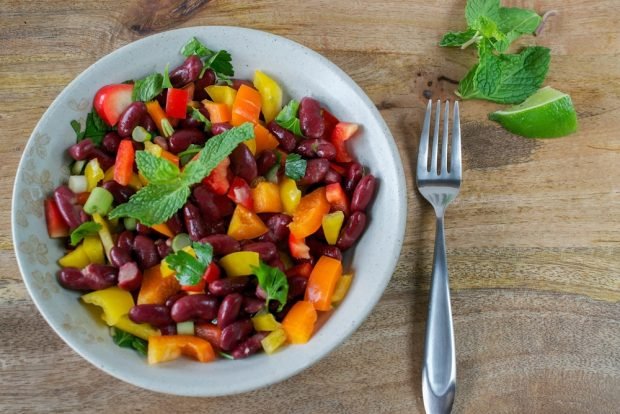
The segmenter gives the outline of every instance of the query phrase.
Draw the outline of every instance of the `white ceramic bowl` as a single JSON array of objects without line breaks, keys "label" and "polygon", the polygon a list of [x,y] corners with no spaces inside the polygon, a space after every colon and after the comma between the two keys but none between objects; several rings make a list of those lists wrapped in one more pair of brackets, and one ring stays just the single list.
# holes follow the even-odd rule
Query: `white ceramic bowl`
[{"label": "white ceramic bowl", "polygon": [[[35,304],[48,323],[65,342],[92,364],[113,376],[130,383],[154,391],[187,396],[217,396],[248,391],[284,380],[317,362],[347,338],[365,319],[377,302],[391,277],[400,253],[405,228],[406,210],[406,188],[401,161],[393,138],[376,108],[358,85],[334,64],[315,52],[290,40],[264,32],[234,27],[195,27],[160,33],[124,46],[96,62],[70,83],[54,101],[36,126],[26,146],[16,175],[12,209],[12,228],[17,260],[26,286]],[[77,293],[60,288],[55,278],[58,268],[56,261],[63,253],[61,242],[47,238],[42,200],[67,179],[69,159],[65,151],[76,139],[69,122],[75,118],[83,122],[91,107],[94,94],[103,85],[142,77],[155,71],[162,72],[168,62],[172,68],[183,61],[179,49],[193,35],[213,49],[226,49],[232,54],[236,78],[251,78],[255,69],[263,70],[276,79],[289,97],[313,96],[323,103],[340,119],[361,124],[364,130],[352,146],[356,157],[378,178],[379,186],[369,216],[369,224],[350,261],[355,273],[354,281],[343,303],[334,311],[320,316],[316,331],[308,344],[286,347],[272,356],[261,354],[239,361],[220,360],[206,365],[184,358],[150,367],[135,351],[117,347],[112,341],[105,326],[81,304]]]}]

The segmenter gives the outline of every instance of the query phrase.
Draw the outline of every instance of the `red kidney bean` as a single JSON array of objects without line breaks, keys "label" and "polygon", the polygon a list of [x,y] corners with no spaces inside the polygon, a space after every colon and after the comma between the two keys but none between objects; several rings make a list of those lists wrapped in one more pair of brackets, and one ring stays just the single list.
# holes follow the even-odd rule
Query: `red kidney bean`
[{"label": "red kidney bean", "polygon": [[256,160],[257,168],[257,172],[260,177],[264,175],[277,163],[277,158],[273,150],[264,150],[259,155]]},{"label": "red kidney bean", "polygon": [[179,125],[181,129],[198,129],[202,130],[204,123],[199,120],[195,118],[187,116],[189,117],[186,118],[181,120],[179,124]]},{"label": "red kidney bean", "polygon": [[231,154],[230,159],[231,162],[230,167],[234,175],[241,177],[249,183],[253,181],[257,176],[257,163],[252,153],[245,144],[239,144]]},{"label": "red kidney bean", "polygon": [[148,113],[145,113],[142,118],[140,124],[140,125],[144,128],[150,133],[157,133],[158,131],[157,125]]},{"label": "red kidney bean", "polygon": [[211,128],[211,132],[213,136],[215,136],[232,129],[232,125],[227,122],[223,122],[225,123],[213,123]]},{"label": "red kidney bean", "polygon": [[262,345],[261,341],[270,333],[268,332],[260,332],[253,335],[249,338],[235,347],[231,352],[234,359],[242,359],[256,353],[262,349]]},{"label": "red kidney bean", "polygon": [[351,198],[351,202],[350,206],[352,212],[359,211],[364,211],[370,202],[374,194],[376,184],[376,180],[374,176],[369,174],[361,178],[356,187]]},{"label": "red kidney bean", "polygon": [[109,191],[113,196],[114,200],[116,204],[121,204],[126,203],[129,199],[135,192],[131,187],[122,185],[113,180],[103,182],[102,187]]},{"label": "red kidney bean", "polygon": [[221,348],[226,351],[230,351],[231,350],[250,335],[253,330],[253,326],[252,322],[248,319],[244,320],[237,321],[227,326],[226,328],[222,329],[221,338]]},{"label": "red kidney bean", "polygon": [[325,244],[313,238],[307,238],[305,243],[309,246],[312,256],[318,257],[323,256],[327,256],[342,261],[342,254],[340,250],[337,246],[333,246]]},{"label": "red kidney bean", "polygon": [[143,102],[137,101],[131,103],[121,114],[119,118],[118,117],[117,131],[120,137],[125,138],[131,136],[134,128],[139,125],[147,111],[146,106]]},{"label": "red kidney bean", "polygon": [[217,298],[206,294],[195,294],[193,295],[188,295],[178,299],[173,305],[170,312],[173,320],[178,323],[190,320],[212,320],[217,316],[218,304]]},{"label": "red kidney bean", "polygon": [[248,251],[255,252],[259,254],[261,260],[265,261],[269,261],[277,257],[278,253],[277,248],[275,244],[270,242],[252,242],[243,246],[242,249],[244,251]]},{"label": "red kidney bean", "polygon": [[152,239],[143,235],[139,234],[134,239],[133,247],[137,257],[137,261],[141,269],[147,269],[159,263],[160,259],[155,245]]},{"label": "red kidney bean", "polygon": [[167,139],[161,136],[156,136],[153,140],[154,143],[158,145],[164,150],[168,151],[169,149]]},{"label": "red kidney bean", "polygon": [[207,69],[201,78],[197,79],[195,82],[194,100],[199,101],[206,99],[210,99],[209,95],[206,93],[205,89],[206,87],[214,84],[216,80],[216,76],[212,69]]},{"label": "red kidney bean", "polygon": [[92,149],[92,154],[97,159],[99,163],[101,168],[105,171],[111,167],[115,164],[115,158],[109,155],[101,149],[97,148]]},{"label": "red kidney bean", "polygon": [[148,323],[156,327],[162,327],[168,325],[174,324],[174,321],[170,315],[170,309],[164,305],[152,304],[140,304],[132,307],[129,312],[129,319],[138,324]]},{"label": "red kidney bean", "polygon": [[113,286],[117,284],[118,271],[115,267],[106,265],[94,264],[91,263],[82,270],[83,277],[92,290],[101,290]]},{"label": "red kidney bean", "polygon": [[304,139],[298,143],[295,149],[295,152],[307,158],[324,158],[330,160],[334,159],[336,156],[336,150],[333,144],[325,140],[319,139]]},{"label": "red kidney bean", "polygon": [[237,90],[243,85],[250,86],[248,87],[254,88],[253,84],[249,80],[241,79],[233,79],[232,82],[232,87]]},{"label": "red kidney bean", "polygon": [[348,166],[344,180],[344,191],[351,195],[363,175],[363,166],[357,162],[353,162]]},{"label": "red kidney bean", "polygon": [[177,333],[177,331],[176,324],[171,324],[165,326],[159,327],[160,331],[162,336],[167,336],[176,335]]},{"label": "red kidney bean", "polygon": [[149,227],[143,224],[138,222],[136,226],[136,229],[137,233],[142,235],[149,236],[153,235],[156,232]]},{"label": "red kidney bean", "polygon": [[90,159],[92,155],[95,148],[94,144],[90,138],[86,138],[73,145],[69,147],[68,152],[71,157],[75,160],[85,160]]},{"label": "red kidney bean", "polygon": [[265,301],[254,297],[244,296],[243,299],[243,311],[249,314],[254,314],[260,311],[265,306]]},{"label": "red kidney bean", "polygon": [[172,232],[175,235],[183,232],[184,230],[183,221],[180,216],[178,212],[174,214],[166,221],[166,223],[168,227]]},{"label": "red kidney bean", "polygon": [[155,246],[157,250],[157,252],[160,258],[163,259],[167,256],[172,252],[171,243],[171,242],[166,239],[159,239],[155,241]]},{"label": "red kidney bean", "polygon": [[137,290],[141,285],[143,278],[142,272],[139,270],[138,265],[134,262],[128,262],[119,267],[118,274],[118,286],[122,289],[129,291]]},{"label": "red kidney bean", "polygon": [[210,283],[208,287],[209,292],[216,296],[225,296],[232,293],[237,292],[241,292],[248,284],[250,278],[244,277],[235,277],[231,278],[225,278],[216,280]]},{"label": "red kidney bean", "polygon": [[166,307],[171,308],[177,300],[183,297],[188,295],[188,293],[184,291],[180,291],[166,299],[165,304]]},{"label": "red kidney bean", "polygon": [[341,179],[342,179],[341,175],[334,170],[330,168],[326,174],[324,178],[324,182],[327,184],[340,183]]},{"label": "red kidney bean", "polygon": [[132,259],[130,254],[130,250],[125,250],[115,245],[110,251],[110,260],[112,265],[119,268],[127,263],[132,262]]},{"label": "red kidney bean", "polygon": [[307,286],[308,278],[301,276],[293,276],[288,278],[288,286],[289,284],[288,296],[289,300],[305,295],[304,294]]},{"label": "red kidney bean", "polygon": [[174,132],[168,141],[169,151],[176,154],[185,150],[192,144],[201,145],[205,143],[205,137],[204,133],[197,129],[181,129]]},{"label": "red kidney bean", "polygon": [[305,97],[300,101],[299,112],[299,117],[302,131],[306,137],[313,138],[321,138],[324,132],[325,124],[321,109],[320,103],[314,99],[309,97]]},{"label": "red kidney bean", "polygon": [[213,193],[206,185],[199,185],[194,188],[192,195],[198,206],[207,219],[211,221],[215,221],[232,214],[235,208],[235,204],[230,199],[224,195],[220,195]]},{"label": "red kidney bean", "polygon": [[227,231],[228,223],[227,221],[222,219],[223,220],[214,221],[207,224],[208,230],[208,235],[221,234],[225,234]]},{"label": "red kidney bean", "polygon": [[330,164],[328,160],[321,158],[316,159],[312,159],[307,161],[306,170],[305,175],[299,180],[299,184],[304,185],[309,185],[318,183],[323,181],[330,167]]},{"label": "red kidney bean", "polygon": [[117,239],[116,244],[120,249],[125,250],[128,254],[133,250],[134,242],[134,234],[130,231],[127,231],[127,230],[120,233]]},{"label": "red kidney bean", "polygon": [[274,121],[270,121],[267,125],[268,130],[275,136],[279,143],[280,148],[287,153],[291,152],[295,149],[297,141],[296,136],[291,132],[283,128]]},{"label": "red kidney bean", "polygon": [[197,80],[203,67],[203,63],[199,57],[195,55],[191,55],[178,67],[174,69],[169,73],[169,77],[173,87],[178,88],[183,86],[190,82]]},{"label": "red kidney bean", "polygon": [[111,154],[116,154],[119,146],[122,139],[116,132],[112,131],[105,134],[102,141],[102,146],[104,150]]},{"label": "red kidney bean", "polygon": [[84,220],[83,209],[81,205],[77,204],[77,199],[75,194],[66,185],[62,185],[54,190],[53,197],[64,220],[72,231],[86,220]]},{"label": "red kidney bean", "polygon": [[156,96],[155,100],[156,99],[162,108],[165,108],[167,98],[167,94],[168,90],[169,89],[165,88]]},{"label": "red kidney bean", "polygon": [[214,255],[219,256],[224,256],[230,253],[237,252],[241,250],[240,243],[236,240],[229,236],[225,234],[215,234],[204,237],[199,241],[205,243],[209,243],[213,248]]},{"label": "red kidney bean", "polygon": [[197,241],[204,237],[208,234],[208,229],[200,213],[200,210],[192,203],[188,201],[183,208],[184,223],[191,240]]},{"label": "red kidney bean", "polygon": [[271,301],[269,307],[271,312],[274,314],[275,318],[278,322],[282,322],[287,313],[289,312],[292,307],[296,302],[291,301],[287,301],[287,303],[283,308],[282,310],[278,312],[277,309],[279,307],[279,303],[276,301]]},{"label": "red kidney bean", "polygon": [[67,289],[80,291],[84,291],[91,290],[90,286],[84,278],[81,270],[77,268],[64,268],[57,273],[57,279],[61,286]]},{"label": "red kidney bean", "polygon": [[286,270],[285,267],[284,263],[279,256],[276,256],[267,262],[267,263],[269,266],[277,268],[283,272]]},{"label": "red kidney bean", "polygon": [[336,244],[339,249],[344,250],[348,249],[354,244],[364,231],[366,224],[366,214],[358,211],[351,214],[345,223]]},{"label": "red kidney bean", "polygon": [[290,232],[288,226],[292,220],[291,216],[283,214],[278,213],[271,216],[266,222],[266,224],[275,237],[276,241],[280,241],[287,240]]},{"label": "red kidney bean", "polygon": [[241,309],[243,298],[239,293],[232,293],[226,296],[225,296],[220,305],[218,312],[217,321],[217,325],[222,329],[234,322],[237,318]]}]

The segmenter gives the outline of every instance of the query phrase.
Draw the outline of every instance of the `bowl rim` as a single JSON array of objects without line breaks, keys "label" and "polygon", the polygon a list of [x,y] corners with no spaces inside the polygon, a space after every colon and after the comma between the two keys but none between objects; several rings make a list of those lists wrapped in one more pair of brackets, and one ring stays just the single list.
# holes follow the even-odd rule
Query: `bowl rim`
[{"label": "bowl rim", "polygon": [[[16,171],[12,193],[11,214],[11,225],[13,246],[18,267],[27,290],[39,313],[60,338],[79,355],[91,364],[110,375],[122,381],[142,388],[161,393],[185,396],[220,396],[243,393],[265,387],[285,380],[308,368],[321,360],[351,336],[367,318],[383,294],[392,276],[400,257],[406,228],[407,206],[407,186],[401,157],[395,141],[386,123],[375,105],[357,83],[339,67],[321,54],[306,46],[285,37],[265,31],[238,26],[215,25],[185,27],[156,33],[130,42],[110,52],[92,63],[66,85],[41,116],[34,128],[25,145]],[[27,276],[15,242],[18,230],[16,226],[16,214],[18,206],[17,195],[20,173],[23,169],[28,150],[33,144],[35,134],[40,128],[49,110],[63,101],[73,86],[81,81],[95,65],[104,63],[117,55],[141,48],[143,43],[159,38],[165,41],[168,36],[182,32],[195,32],[206,29],[215,30],[235,31],[274,40],[298,49],[324,66],[346,84],[369,110],[375,123],[379,126],[386,138],[386,143],[396,171],[397,188],[402,189],[398,193],[398,207],[392,213],[392,219],[397,221],[394,250],[383,258],[389,263],[384,267],[392,273],[385,277],[377,290],[368,293],[366,310],[360,313],[356,319],[344,329],[345,335],[333,336],[337,339],[328,339],[308,364],[301,364],[294,369],[283,371],[279,370],[258,383],[246,383],[226,392],[209,393],[205,392],[200,393],[172,391],[164,386],[157,386],[160,382],[141,381],[113,369],[97,360],[96,356],[88,353],[80,343],[64,333],[62,326],[53,321],[43,308],[43,304],[35,299],[33,282]]]}]

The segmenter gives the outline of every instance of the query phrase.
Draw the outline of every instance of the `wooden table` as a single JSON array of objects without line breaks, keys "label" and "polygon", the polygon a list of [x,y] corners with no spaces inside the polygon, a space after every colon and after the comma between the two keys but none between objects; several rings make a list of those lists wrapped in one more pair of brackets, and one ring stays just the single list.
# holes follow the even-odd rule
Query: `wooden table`
[{"label": "wooden table", "polygon": [[[181,412],[376,413],[380,412],[423,413],[420,373],[434,232],[432,211],[415,190],[413,175],[426,89],[435,97],[448,97],[474,60],[473,51],[443,50],[435,46],[444,31],[463,28],[464,1],[234,1],[39,1],[3,0],[0,15],[0,119],[2,135],[0,179],[0,281],[0,412]],[[101,57],[127,43],[159,31],[185,26],[222,24],[251,27],[282,35],[315,49],[343,68],[367,93],[384,115],[400,149],[409,188],[409,213],[405,244],[391,283],[373,313],[355,334],[320,363],[291,379],[265,389],[233,397],[202,399],[159,395],[116,380],[87,363],[55,335],[35,309],[17,270],[10,233],[10,198],[15,170],[28,136],[49,104],[70,80]],[[461,193],[445,217],[457,350],[458,388],[454,413],[610,413],[620,411],[620,126],[620,4],[617,0],[504,1],[542,11],[557,9],[560,15],[551,19],[543,36],[523,40],[552,48],[552,61],[547,83],[571,94],[580,116],[581,132],[568,138],[544,141],[518,138],[485,119],[498,105],[475,101],[463,103],[464,178]]]}]

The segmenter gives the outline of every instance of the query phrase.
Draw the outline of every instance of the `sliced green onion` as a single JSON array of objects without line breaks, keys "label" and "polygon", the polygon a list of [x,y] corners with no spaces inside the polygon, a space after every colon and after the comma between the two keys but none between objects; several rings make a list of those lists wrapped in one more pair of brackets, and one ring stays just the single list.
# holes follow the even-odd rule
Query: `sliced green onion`
[{"label": "sliced green onion", "polygon": [[133,231],[136,229],[137,225],[137,221],[135,218],[127,217],[125,218],[124,219],[124,226],[126,230]]},{"label": "sliced green onion", "polygon": [[183,322],[177,323],[177,334],[180,335],[194,335],[194,322],[192,321],[187,321]]},{"label": "sliced green onion", "polygon": [[276,184],[278,184],[278,178],[279,180],[278,174],[280,167],[280,165],[281,164],[277,163],[265,174],[265,178],[270,182]]},{"label": "sliced green onion", "polygon": [[141,142],[150,141],[152,137],[152,136],[144,127],[140,126],[136,126],[133,130],[132,132],[132,136],[133,140],[137,142]]},{"label": "sliced green onion", "polygon": [[191,246],[191,240],[188,234],[184,233],[179,233],[173,238],[171,246],[174,252],[177,252],[188,246]]},{"label": "sliced green onion", "polygon": [[162,131],[161,132],[163,133],[164,137],[169,138],[174,132],[174,130],[168,119],[162,119],[161,124]]},{"label": "sliced green onion", "polygon": [[113,199],[113,195],[109,191],[104,188],[100,187],[95,187],[92,191],[84,206],[84,211],[89,214],[95,214],[106,215],[110,210],[112,206]]},{"label": "sliced green onion", "polygon": [[79,193],[86,192],[88,187],[86,177],[83,175],[71,175],[69,178],[68,183],[68,187],[75,193]]},{"label": "sliced green onion", "polygon": [[79,175],[83,173],[82,172],[86,164],[86,161],[84,160],[77,160],[79,161],[75,161],[71,167],[71,174],[75,175]]}]

